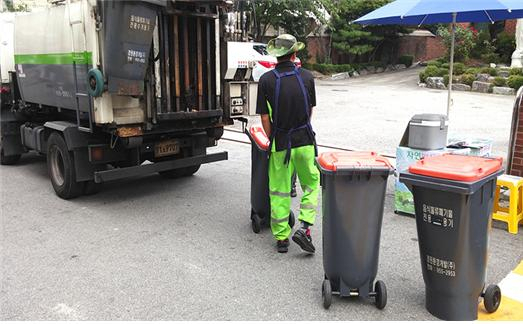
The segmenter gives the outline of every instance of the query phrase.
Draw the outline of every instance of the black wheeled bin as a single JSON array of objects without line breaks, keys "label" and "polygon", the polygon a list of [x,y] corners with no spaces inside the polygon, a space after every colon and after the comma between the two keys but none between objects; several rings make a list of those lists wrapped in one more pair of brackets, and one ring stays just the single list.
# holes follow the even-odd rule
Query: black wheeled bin
[{"label": "black wheeled bin", "polygon": [[335,152],[322,154],[316,159],[321,173],[323,227],[323,261],[325,276],[322,288],[323,304],[326,309],[330,307],[333,293],[341,297],[360,296],[364,298],[375,297],[376,306],[381,310],[385,307],[387,299],[386,285],[381,281],[374,282],[377,273],[380,239],[387,180],[393,169],[388,160],[374,153],[354,152]]},{"label": "black wheeled bin", "polygon": [[426,308],[432,315],[445,320],[475,320],[477,317],[479,297],[483,297],[485,307],[488,312],[496,311],[502,298],[499,286],[491,285],[485,289],[488,237],[491,224],[491,213],[497,178],[502,172],[502,160],[447,154],[442,156],[428,157],[411,166],[408,172],[400,174],[400,180],[408,186],[414,197],[416,220],[422,271],[425,284]]},{"label": "black wheeled bin", "polygon": [[[251,222],[253,233],[260,233],[262,226],[266,227],[270,226],[270,201],[269,190],[268,167],[268,156],[269,140],[261,126],[252,126],[245,131],[251,142],[252,149],[251,158]],[[293,227],[295,223],[295,216],[291,210],[289,217],[289,226]]]}]

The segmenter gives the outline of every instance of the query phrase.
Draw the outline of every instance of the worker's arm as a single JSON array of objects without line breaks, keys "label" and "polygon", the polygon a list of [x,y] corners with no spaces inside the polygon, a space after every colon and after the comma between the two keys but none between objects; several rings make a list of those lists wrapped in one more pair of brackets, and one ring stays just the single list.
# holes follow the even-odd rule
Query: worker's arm
[{"label": "worker's arm", "polygon": [[260,115],[263,128],[268,137],[270,137],[271,131],[271,124],[268,105],[267,100],[265,85],[265,79],[263,76],[259,81],[258,85],[257,102],[256,113]]},{"label": "worker's arm", "polygon": [[310,111],[310,117],[312,120],[313,111],[316,105],[316,98],[315,83],[314,78],[311,78],[311,80],[309,86],[310,105],[311,106]]},{"label": "worker's arm", "polygon": [[270,118],[268,114],[265,114],[261,115],[261,120],[263,128],[267,136],[270,137],[271,133],[271,125]]}]

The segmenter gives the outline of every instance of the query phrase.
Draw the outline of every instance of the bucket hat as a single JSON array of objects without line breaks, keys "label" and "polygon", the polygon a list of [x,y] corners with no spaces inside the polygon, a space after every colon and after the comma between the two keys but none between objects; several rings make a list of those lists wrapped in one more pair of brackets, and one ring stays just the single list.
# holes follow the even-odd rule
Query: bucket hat
[{"label": "bucket hat", "polygon": [[269,41],[267,49],[270,55],[277,57],[281,57],[289,54],[303,50],[305,48],[305,44],[297,41],[295,37],[289,34],[283,34]]}]

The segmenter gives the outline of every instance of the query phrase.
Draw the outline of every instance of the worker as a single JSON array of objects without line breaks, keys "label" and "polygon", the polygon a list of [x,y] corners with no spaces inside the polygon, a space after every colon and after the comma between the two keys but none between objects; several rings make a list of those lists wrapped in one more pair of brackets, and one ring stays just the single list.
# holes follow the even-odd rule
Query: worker
[{"label": "worker", "polygon": [[292,230],[288,223],[291,206],[291,178],[296,171],[303,193],[301,201],[299,218],[300,228],[292,235],[292,240],[308,253],[314,253],[315,249],[311,236],[311,227],[315,221],[318,203],[319,187],[319,171],[316,166],[315,159],[317,153],[315,137],[311,124],[312,109],[316,104],[314,79],[312,73],[295,65],[297,52],[304,49],[305,45],[291,35],[285,34],[271,40],[268,44],[268,52],[277,58],[278,62],[275,69],[264,74],[259,81],[257,103],[257,114],[261,115],[263,127],[270,140],[269,169],[269,183],[271,214],[271,228],[273,235],[277,242],[277,252],[282,253],[288,252],[290,234]]}]

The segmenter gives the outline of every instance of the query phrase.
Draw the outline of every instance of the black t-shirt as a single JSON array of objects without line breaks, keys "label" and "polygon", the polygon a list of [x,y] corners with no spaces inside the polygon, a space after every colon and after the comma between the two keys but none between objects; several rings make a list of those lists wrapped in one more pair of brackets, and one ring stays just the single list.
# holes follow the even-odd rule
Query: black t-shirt
[{"label": "black t-shirt", "polygon": [[[286,150],[288,143],[287,130],[299,127],[307,124],[308,120],[307,112],[305,110],[305,99],[296,76],[292,76],[282,77],[277,115],[277,127],[283,130],[276,133],[275,141],[277,151]],[[274,115],[276,81],[276,77],[271,70],[260,77],[258,88],[257,105],[256,113],[262,115],[269,114],[268,102]],[[299,72],[304,82],[307,92],[310,109],[316,106],[316,100],[314,78],[311,72],[300,67]],[[292,147],[294,148],[313,144],[313,139],[309,134],[308,130],[305,128],[293,132],[291,135]],[[294,68],[294,63],[288,61],[277,64],[276,68],[279,73],[291,72]],[[275,132],[275,125],[272,124],[272,131]],[[273,123],[275,119],[273,114],[271,121]]]}]

